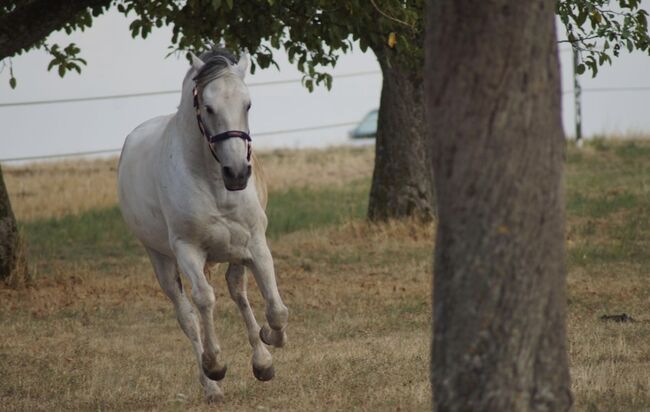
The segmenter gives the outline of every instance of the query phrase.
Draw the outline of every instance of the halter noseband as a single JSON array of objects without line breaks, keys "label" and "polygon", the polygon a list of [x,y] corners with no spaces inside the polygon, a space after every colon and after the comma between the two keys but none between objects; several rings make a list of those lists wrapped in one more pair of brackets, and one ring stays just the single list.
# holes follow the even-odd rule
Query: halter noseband
[{"label": "halter noseband", "polygon": [[217,162],[221,163],[212,147],[213,144],[232,138],[240,138],[245,141],[247,150],[247,161],[251,161],[252,149],[252,140],[249,134],[243,131],[232,130],[213,135],[210,135],[200,113],[199,97],[196,85],[193,89],[193,103],[196,113],[197,122],[202,135],[206,138],[212,155]]}]

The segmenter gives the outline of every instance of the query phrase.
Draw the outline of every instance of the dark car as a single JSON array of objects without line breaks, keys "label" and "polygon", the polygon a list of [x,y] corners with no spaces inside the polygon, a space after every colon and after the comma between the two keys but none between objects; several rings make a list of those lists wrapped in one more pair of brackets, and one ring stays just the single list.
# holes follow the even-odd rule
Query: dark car
[{"label": "dark car", "polygon": [[366,138],[375,138],[377,131],[378,110],[376,109],[369,112],[354,129],[349,132],[349,136],[353,139]]}]

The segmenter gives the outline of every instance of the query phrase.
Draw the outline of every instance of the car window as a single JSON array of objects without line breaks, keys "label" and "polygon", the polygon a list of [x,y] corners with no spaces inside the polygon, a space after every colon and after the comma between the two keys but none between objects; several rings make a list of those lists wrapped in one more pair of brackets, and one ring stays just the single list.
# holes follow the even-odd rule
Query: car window
[{"label": "car window", "polygon": [[377,125],[378,113],[377,111],[373,111],[368,114],[361,122],[357,128],[356,133],[361,135],[366,134],[376,134]]}]

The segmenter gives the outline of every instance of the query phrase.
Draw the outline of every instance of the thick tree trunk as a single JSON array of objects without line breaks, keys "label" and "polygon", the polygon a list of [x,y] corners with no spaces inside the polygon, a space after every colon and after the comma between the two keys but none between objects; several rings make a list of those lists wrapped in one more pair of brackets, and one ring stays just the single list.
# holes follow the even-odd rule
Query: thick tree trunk
[{"label": "thick tree trunk", "polygon": [[410,68],[395,57],[395,52],[381,45],[373,48],[382,69],[383,79],[376,140],[376,156],[368,209],[368,217],[373,221],[414,216],[430,219],[434,213],[433,181],[425,143],[425,126],[422,102],[422,70]]},{"label": "thick tree trunk", "polygon": [[571,406],[565,327],[565,275],[563,170],[564,138],[561,123],[560,81],[554,23],[554,2],[545,0],[441,0],[430,3],[427,22],[426,67],[427,114],[434,166],[439,220],[435,250],[432,367],[434,409],[448,411],[565,411]]},{"label": "thick tree trunk", "polygon": [[4,280],[8,279],[15,269],[17,259],[16,254],[18,242],[18,234],[16,222],[11,206],[3,178],[1,167],[0,170],[0,280]]}]

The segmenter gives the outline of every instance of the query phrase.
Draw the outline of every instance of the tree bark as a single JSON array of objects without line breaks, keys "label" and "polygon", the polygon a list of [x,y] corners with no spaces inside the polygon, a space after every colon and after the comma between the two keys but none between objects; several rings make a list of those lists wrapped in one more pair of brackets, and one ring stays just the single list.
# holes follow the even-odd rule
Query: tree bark
[{"label": "tree bark", "polygon": [[3,178],[1,167],[0,170],[0,280],[4,280],[8,279],[15,269],[17,259],[16,254],[18,242],[18,233],[16,221],[13,212]]},{"label": "tree bark", "polygon": [[565,144],[561,122],[561,97],[558,58],[554,22],[554,2],[543,0],[440,0],[429,3],[426,48],[426,97],[429,139],[433,159],[438,216],[434,269],[433,304],[432,380],[434,409],[444,411],[564,411],[571,407],[565,324],[566,301],[565,282],[563,162]]},{"label": "tree bark", "polygon": [[368,214],[369,219],[375,221],[414,216],[430,220],[434,214],[434,199],[433,180],[425,143],[425,123],[423,113],[422,73],[420,69],[410,67],[396,58],[393,50],[382,45],[373,47],[382,71],[383,77],[375,150],[376,156],[369,201]]}]

